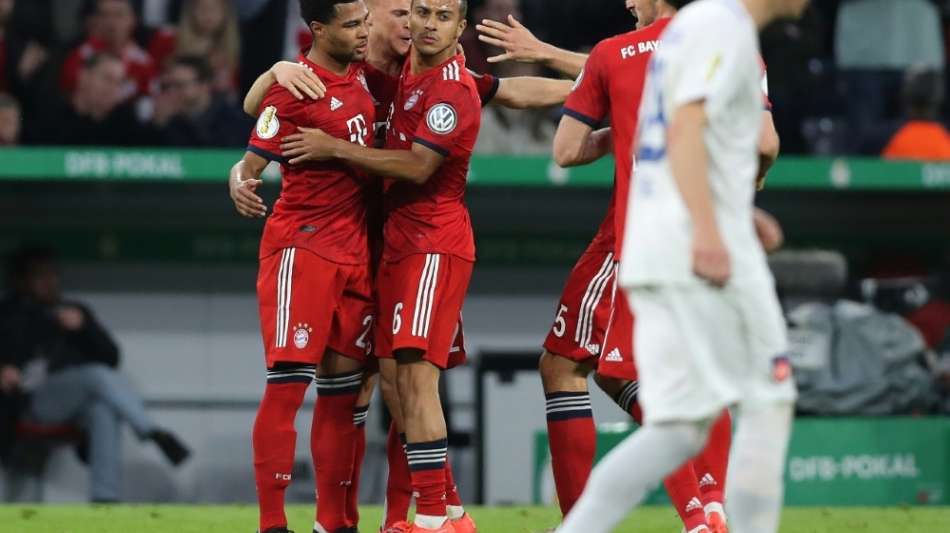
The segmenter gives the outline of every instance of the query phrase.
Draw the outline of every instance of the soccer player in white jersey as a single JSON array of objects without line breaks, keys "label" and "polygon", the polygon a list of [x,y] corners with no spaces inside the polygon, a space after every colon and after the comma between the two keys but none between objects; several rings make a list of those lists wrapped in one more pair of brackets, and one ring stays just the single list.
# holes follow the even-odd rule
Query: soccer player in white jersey
[{"label": "soccer player in white jersey", "polygon": [[770,533],[778,530],[783,491],[782,476],[796,393],[789,369],[785,326],[764,252],[751,222],[758,160],[757,142],[761,125],[761,67],[757,32],[777,17],[800,16],[809,0],[697,0],[679,12],[663,35],[663,44],[652,58],[641,107],[636,149],[637,177],[631,190],[624,249],[638,251],[622,258],[619,279],[637,317],[634,337],[641,383],[640,398],[646,424],[607,456],[594,471],[582,496],[558,531],[562,533],[608,533],[621,521],[631,505],[639,504],[653,486],[702,448],[711,420],[726,407],[734,407],[738,429],[734,438],[726,498],[732,533]]}]

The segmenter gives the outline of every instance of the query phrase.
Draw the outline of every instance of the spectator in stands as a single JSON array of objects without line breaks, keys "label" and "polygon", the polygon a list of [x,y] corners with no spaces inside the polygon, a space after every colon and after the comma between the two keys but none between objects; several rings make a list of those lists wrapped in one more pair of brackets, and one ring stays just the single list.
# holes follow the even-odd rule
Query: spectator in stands
[{"label": "spectator in stands", "polygon": [[158,72],[150,55],[141,48],[134,39],[136,28],[136,16],[130,0],[93,0],[91,12],[88,16],[88,38],[68,56],[63,67],[61,82],[62,88],[66,93],[72,93],[77,87],[79,74],[83,61],[98,52],[107,52],[121,59],[128,74],[128,79],[122,88],[121,95],[123,100],[137,96],[148,96],[151,92],[153,82]]},{"label": "spectator in stands", "polygon": [[862,144],[861,135],[883,120],[896,119],[899,108],[897,104],[904,72],[916,64],[942,72],[944,65],[944,48],[939,13],[936,6],[930,0],[844,0],[840,4],[835,35],[836,61],[845,85],[850,125],[853,129],[855,143]]},{"label": "spectator in stands", "polygon": [[21,125],[21,109],[19,104],[15,98],[8,94],[0,93],[0,146],[14,146],[19,144]]},{"label": "spectator in stands", "polygon": [[135,117],[132,103],[123,102],[124,88],[128,79],[123,62],[117,57],[107,53],[97,53],[86,58],[79,71],[76,90],[72,94],[37,111],[36,119],[27,122],[29,142],[46,144],[119,146],[150,144],[154,141],[149,128],[140,126]]},{"label": "spectator in stands", "polygon": [[882,154],[886,159],[905,159],[925,161],[950,161],[950,133],[938,119],[939,113],[944,97],[942,76],[937,72],[920,68],[913,68],[906,73],[902,93],[902,97],[907,120],[889,141]]},{"label": "spectator in stands", "polygon": [[240,50],[240,35],[237,14],[231,2],[227,0],[186,0],[182,7],[181,20],[177,28],[166,27],[155,33],[148,50],[156,62],[164,71],[175,56],[201,56],[207,58],[214,72],[214,90],[234,96],[237,88]]},{"label": "spectator in stands", "polygon": [[16,5],[15,0],[0,0],[0,92],[10,92],[20,99],[24,99],[34,90],[40,68],[47,62],[48,54],[47,49],[34,37],[14,23],[14,9]]},{"label": "spectator in stands", "polygon": [[[88,457],[91,479],[91,500],[99,502],[120,501],[121,423],[128,423],[140,439],[155,442],[172,464],[178,465],[188,457],[189,451],[172,432],[159,428],[146,412],[142,398],[116,369],[119,362],[119,348],[87,306],[63,298],[60,291],[60,277],[55,259],[50,251],[37,248],[22,248],[13,255],[8,272],[11,292],[0,302],[0,335],[5,347],[0,353],[0,391],[8,413],[12,405],[19,419],[38,424],[76,424],[85,430],[88,438]],[[15,438],[15,428],[1,428],[0,435]]]},{"label": "spectator in stands", "polygon": [[227,97],[214,91],[214,74],[209,64],[202,56],[176,58],[166,70],[161,83],[161,92],[156,100],[155,123],[159,130],[160,143],[176,146],[244,146],[253,124]]}]

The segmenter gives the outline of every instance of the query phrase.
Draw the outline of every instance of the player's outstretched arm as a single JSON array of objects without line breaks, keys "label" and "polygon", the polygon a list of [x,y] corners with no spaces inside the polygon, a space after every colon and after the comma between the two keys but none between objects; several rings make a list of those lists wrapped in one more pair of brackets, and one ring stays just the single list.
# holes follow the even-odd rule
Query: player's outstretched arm
[{"label": "player's outstretched arm", "polygon": [[309,161],[318,161],[330,159],[338,159],[363,169],[372,174],[419,184],[423,184],[438,170],[444,159],[443,155],[417,142],[413,144],[411,150],[390,150],[370,148],[333,137],[318,129],[300,128],[300,133],[290,135],[285,137],[281,146],[283,156],[289,159],[289,163],[293,165]]},{"label": "player's outstretched arm", "polygon": [[325,95],[326,89],[322,81],[310,68],[302,64],[286,61],[281,61],[276,63],[267,71],[257,78],[245,97],[243,104],[243,110],[249,115],[256,117],[261,104],[267,92],[275,82],[286,88],[299,100],[306,98],[317,100]]},{"label": "player's outstretched arm", "polygon": [[556,163],[562,167],[567,167],[583,165],[597,160],[610,152],[612,144],[611,128],[605,128],[595,131],[588,125],[568,115],[564,115],[559,124],[553,143],[553,155]]},{"label": "player's outstretched arm", "polygon": [[229,192],[237,210],[241,215],[250,218],[263,218],[266,214],[267,209],[262,198],[255,192],[262,183],[259,177],[269,162],[260,156],[251,152],[246,152],[242,159],[232,166],[229,177]]},{"label": "player's outstretched arm", "polygon": [[481,41],[506,50],[501,54],[487,58],[490,63],[504,62],[510,60],[533,63],[541,63],[572,78],[578,77],[587,59],[587,55],[561,49],[540,40],[527,28],[511,15],[508,15],[507,23],[486,19],[476,26]]},{"label": "player's outstretched arm", "polygon": [[707,120],[703,101],[696,101],[679,107],[674,111],[669,128],[668,157],[674,180],[691,217],[693,232],[692,252],[693,270],[696,275],[719,287],[725,286],[731,275],[730,259],[718,228],[709,181],[709,158],[703,135]]},{"label": "player's outstretched arm", "polygon": [[760,190],[764,187],[767,174],[777,159],[780,151],[780,139],[776,129],[771,111],[767,110],[763,112],[763,118],[762,131],[759,142],[759,167],[756,181],[757,189]]},{"label": "player's outstretched arm", "polygon": [[538,77],[525,77],[500,78],[498,90],[492,102],[509,108],[520,109],[544,107],[563,104],[573,87],[573,82],[568,80],[561,80]]}]

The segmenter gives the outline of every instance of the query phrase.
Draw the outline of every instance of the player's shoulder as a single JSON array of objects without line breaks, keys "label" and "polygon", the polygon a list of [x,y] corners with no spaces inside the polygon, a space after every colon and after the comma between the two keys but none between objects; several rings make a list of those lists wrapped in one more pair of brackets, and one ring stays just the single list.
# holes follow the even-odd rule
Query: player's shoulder
[{"label": "player's shoulder", "polygon": [[273,83],[268,89],[262,102],[262,107],[271,106],[276,106],[280,107],[281,111],[288,112],[294,111],[303,107],[304,102],[296,98],[288,89],[277,83]]},{"label": "player's shoulder", "polygon": [[678,11],[672,22],[670,30],[683,30],[703,34],[734,34],[735,24],[746,24],[750,22],[749,16],[742,4],[736,0],[697,0]]},{"label": "player's shoulder", "polygon": [[465,68],[464,62],[456,60],[447,63],[440,67],[440,72],[435,75],[429,92],[434,96],[441,97],[449,96],[463,99],[469,97],[477,103],[480,101],[474,74]]},{"label": "player's shoulder", "polygon": [[434,83],[439,86],[449,88],[449,87],[474,85],[474,74],[467,69],[463,60],[457,58],[447,62],[440,67],[440,71],[434,78]]},{"label": "player's shoulder", "polygon": [[653,51],[653,43],[657,40],[658,32],[654,28],[655,23],[645,28],[634,30],[606,38],[596,44],[590,53],[590,59],[602,63],[616,63],[636,56],[642,53]]}]

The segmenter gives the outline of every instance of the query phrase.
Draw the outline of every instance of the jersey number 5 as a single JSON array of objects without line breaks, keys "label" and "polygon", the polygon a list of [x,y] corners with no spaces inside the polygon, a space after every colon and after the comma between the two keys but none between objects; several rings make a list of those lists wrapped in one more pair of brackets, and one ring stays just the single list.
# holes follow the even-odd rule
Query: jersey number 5
[{"label": "jersey number 5", "polygon": [[563,315],[568,311],[568,306],[561,304],[555,319],[555,323],[552,329],[553,333],[559,338],[563,336],[566,330],[566,321]]}]

